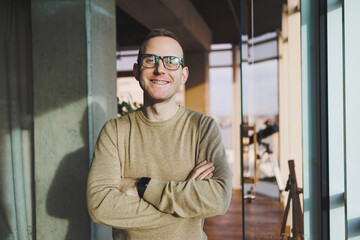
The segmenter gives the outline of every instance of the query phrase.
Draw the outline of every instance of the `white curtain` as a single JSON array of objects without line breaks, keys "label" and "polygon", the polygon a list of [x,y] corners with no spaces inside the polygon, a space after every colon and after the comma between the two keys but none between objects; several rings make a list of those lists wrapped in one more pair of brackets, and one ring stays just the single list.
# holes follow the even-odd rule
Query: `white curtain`
[{"label": "white curtain", "polygon": [[29,1],[25,0],[0,0],[0,111],[0,238],[5,240],[16,239],[22,240],[33,239],[33,230],[32,221],[33,217],[32,206],[32,191],[33,187],[32,176],[32,158],[33,154],[32,139],[32,94],[31,71],[31,33],[30,25],[31,27],[30,8]]}]

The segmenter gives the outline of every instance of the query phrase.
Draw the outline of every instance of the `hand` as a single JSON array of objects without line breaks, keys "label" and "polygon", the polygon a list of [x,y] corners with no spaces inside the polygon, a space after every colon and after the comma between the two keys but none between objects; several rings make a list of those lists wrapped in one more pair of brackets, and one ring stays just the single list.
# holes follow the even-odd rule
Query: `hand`
[{"label": "hand", "polygon": [[136,179],[128,178],[121,178],[120,184],[118,188],[120,191],[121,192],[126,194],[130,196],[132,196],[139,197],[136,186],[137,181]]},{"label": "hand", "polygon": [[215,167],[212,162],[208,163],[206,162],[208,161],[204,161],[200,163],[199,163],[191,172],[189,176],[186,180],[200,180],[209,179],[213,176],[213,172],[215,168]]}]

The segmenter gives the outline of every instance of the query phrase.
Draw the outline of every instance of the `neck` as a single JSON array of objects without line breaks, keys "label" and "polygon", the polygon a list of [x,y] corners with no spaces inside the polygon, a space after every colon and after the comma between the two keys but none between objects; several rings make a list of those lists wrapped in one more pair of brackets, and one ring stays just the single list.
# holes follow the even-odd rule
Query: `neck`
[{"label": "neck", "polygon": [[164,121],[169,119],[174,115],[175,115],[179,108],[179,104],[178,106],[174,101],[168,102],[152,103],[148,103],[146,100],[143,107],[142,106],[142,111],[147,119],[155,122]]}]

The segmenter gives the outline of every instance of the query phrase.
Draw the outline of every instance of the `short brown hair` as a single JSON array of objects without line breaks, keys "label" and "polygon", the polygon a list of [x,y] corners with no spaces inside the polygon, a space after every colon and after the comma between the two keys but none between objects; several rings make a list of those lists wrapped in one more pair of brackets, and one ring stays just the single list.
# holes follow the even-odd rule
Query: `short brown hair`
[{"label": "short brown hair", "polygon": [[[155,29],[151,31],[143,41],[139,50],[137,61],[138,64],[140,64],[140,58],[141,54],[144,54],[146,49],[146,45],[149,39],[162,36],[165,37],[169,37],[177,41],[181,47],[183,54],[184,55],[184,50],[182,45],[178,37],[172,32],[166,29]],[[184,59],[183,60],[183,66],[184,64]],[[183,55],[183,59],[184,57]]]}]

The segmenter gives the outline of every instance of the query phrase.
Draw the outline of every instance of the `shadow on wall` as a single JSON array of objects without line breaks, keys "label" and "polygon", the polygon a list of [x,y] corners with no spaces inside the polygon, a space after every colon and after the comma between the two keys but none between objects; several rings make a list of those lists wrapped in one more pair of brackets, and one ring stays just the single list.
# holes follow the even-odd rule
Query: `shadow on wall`
[{"label": "shadow on wall", "polygon": [[[84,239],[88,240],[90,237],[90,220],[86,205],[86,193],[87,177],[88,171],[83,170],[89,168],[88,131],[88,111],[86,108],[81,121],[80,133],[84,143],[84,147],[68,154],[63,158],[59,165],[47,196],[46,206],[48,214],[57,218],[66,219],[68,220],[68,229],[65,240],[69,240],[78,239],[76,240]],[[102,113],[105,111],[100,107]]]},{"label": "shadow on wall", "polygon": [[7,220],[6,222],[6,217],[4,216],[5,212],[3,206],[5,205],[1,202],[3,201],[0,201],[0,239],[8,239],[9,237],[13,237],[11,233],[11,232],[10,225],[9,227]]}]

